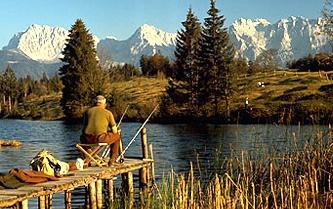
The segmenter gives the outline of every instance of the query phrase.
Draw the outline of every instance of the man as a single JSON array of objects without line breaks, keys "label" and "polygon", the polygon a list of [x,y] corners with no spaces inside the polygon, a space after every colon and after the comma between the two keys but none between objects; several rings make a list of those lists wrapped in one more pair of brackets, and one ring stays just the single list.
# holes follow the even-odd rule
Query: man
[{"label": "man", "polygon": [[[120,164],[116,162],[116,160],[119,154],[120,136],[113,115],[110,111],[106,109],[106,100],[104,96],[100,95],[96,97],[95,106],[88,109],[84,114],[83,124],[84,126],[82,132],[83,132],[81,138],[81,143],[85,143],[90,144],[102,142],[110,144],[112,146],[110,159],[108,163],[108,166]],[[108,131],[110,127],[111,131]]]}]

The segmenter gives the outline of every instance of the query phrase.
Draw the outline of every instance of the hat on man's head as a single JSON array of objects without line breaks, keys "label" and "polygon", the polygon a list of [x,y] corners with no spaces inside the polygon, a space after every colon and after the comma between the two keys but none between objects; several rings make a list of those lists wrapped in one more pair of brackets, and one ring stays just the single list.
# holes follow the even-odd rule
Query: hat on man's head
[{"label": "hat on man's head", "polygon": [[99,94],[96,98],[96,104],[106,104],[106,100],[104,96],[100,95]]}]

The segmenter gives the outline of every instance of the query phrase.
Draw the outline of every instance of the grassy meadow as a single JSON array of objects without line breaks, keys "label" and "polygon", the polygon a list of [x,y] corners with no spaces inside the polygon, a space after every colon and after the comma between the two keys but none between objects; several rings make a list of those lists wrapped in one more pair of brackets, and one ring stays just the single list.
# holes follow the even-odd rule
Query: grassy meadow
[{"label": "grassy meadow", "polygon": [[[273,72],[259,73],[249,76],[240,76],[236,80],[238,86],[232,99],[231,108],[232,118],[231,122],[268,123],[279,123],[283,124],[296,123],[331,123],[333,116],[333,84],[332,79],[333,71],[329,72],[295,72],[288,70],[278,70]],[[116,116],[121,115],[126,106],[130,105],[127,115],[127,120],[139,120],[146,117],[149,113],[160,101],[160,96],[164,93],[168,82],[166,78],[146,77],[137,77],[127,81],[122,81],[111,83],[111,92],[114,96],[112,100],[113,105],[112,109]],[[19,104],[18,113],[18,117],[25,118],[51,120],[63,118],[63,114],[59,105],[61,94],[57,95],[51,95],[44,97],[31,99],[23,104]],[[252,111],[244,112],[245,97],[249,97],[249,106]],[[264,87],[258,87],[257,82],[264,82]],[[221,110],[223,112],[225,108],[222,103]]]},{"label": "grassy meadow", "polygon": [[[264,73],[260,73],[244,78],[238,78],[239,87],[238,94],[233,97],[233,104],[232,109],[236,112],[240,110],[244,105],[245,98],[249,97],[249,105],[252,109],[249,113],[252,119],[257,119],[257,121],[265,122],[265,118],[269,118],[268,122],[275,122],[285,124],[303,122],[315,124],[318,123],[331,123],[333,106],[332,102],[333,96],[332,92],[333,88],[332,75],[333,72],[297,72],[281,70],[279,71]],[[264,82],[264,87],[258,87],[257,82]]]}]

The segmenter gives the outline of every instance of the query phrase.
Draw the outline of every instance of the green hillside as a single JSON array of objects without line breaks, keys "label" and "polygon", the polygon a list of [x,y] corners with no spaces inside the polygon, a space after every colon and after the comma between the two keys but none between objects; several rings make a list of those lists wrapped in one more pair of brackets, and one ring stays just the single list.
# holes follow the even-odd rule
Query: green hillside
[{"label": "green hillside", "polygon": [[[254,123],[258,122],[293,123],[303,122],[312,123],[327,123],[332,121],[333,115],[333,84],[332,79],[333,71],[329,72],[304,72],[282,71],[275,71],[277,72],[260,73],[250,76],[237,77],[238,89],[232,100],[232,104],[231,108],[233,117],[231,122],[245,122]],[[160,78],[137,77],[129,81],[116,82],[111,84],[114,105],[112,108],[117,118],[128,105],[132,106],[127,113],[127,119],[136,120],[146,117],[156,104],[160,102],[160,97],[164,92],[167,85],[167,80]],[[23,104],[19,104],[19,109],[17,117],[26,118],[52,120],[63,118],[63,114],[59,105],[61,95],[51,95],[44,97],[27,101]],[[244,110],[245,97],[249,97],[249,111]],[[259,87],[257,82],[264,82],[264,86]]]}]

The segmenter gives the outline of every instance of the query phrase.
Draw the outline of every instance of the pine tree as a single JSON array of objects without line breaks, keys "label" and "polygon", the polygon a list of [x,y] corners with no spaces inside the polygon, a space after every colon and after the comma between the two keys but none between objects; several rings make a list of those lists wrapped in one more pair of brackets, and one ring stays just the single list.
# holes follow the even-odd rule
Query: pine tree
[{"label": "pine tree", "polygon": [[98,64],[96,57],[96,52],[93,37],[86,28],[82,20],[78,19],[69,31],[69,39],[62,53],[64,56],[61,60],[65,63],[59,70],[64,87],[62,90],[63,96],[62,94],[61,104],[66,116],[66,120],[73,121],[80,119],[86,106],[91,104],[92,99],[95,95],[104,93],[105,89],[106,81],[104,78],[103,73]]},{"label": "pine tree", "polygon": [[223,99],[225,102],[228,119],[230,116],[230,97],[233,91],[233,75],[230,66],[234,57],[234,50],[230,42],[226,27],[224,27],[224,23],[225,19],[223,15],[219,16],[219,11],[215,5],[215,0],[211,0],[211,6],[207,13],[208,13],[209,17],[205,18],[204,24],[201,57],[201,65],[204,70],[203,74],[203,78],[199,84],[201,93],[200,98],[205,103],[213,103],[214,115],[217,116],[219,109],[219,104]]},{"label": "pine tree", "polygon": [[16,100],[18,95],[18,84],[17,80],[16,75],[12,68],[8,65],[4,72],[2,76],[2,86],[4,94],[3,93],[4,98],[3,99],[5,104],[7,104],[9,114],[11,111],[12,113],[12,107]]},{"label": "pine tree", "polygon": [[50,80],[50,91],[55,93],[59,93],[62,90],[63,86],[61,81],[58,75],[53,76]]},{"label": "pine tree", "polygon": [[198,97],[199,93],[198,83],[201,75],[200,72],[200,67],[198,63],[198,55],[200,50],[201,34],[202,32],[200,23],[197,17],[193,13],[191,7],[188,11],[186,19],[182,24],[184,28],[178,31],[177,38],[175,53],[176,60],[175,61],[175,68],[174,77],[175,81],[181,81],[183,85],[179,85],[188,93],[187,100],[188,98],[188,103],[187,107],[191,108],[190,112],[197,112],[199,109],[199,101]]},{"label": "pine tree", "polygon": [[21,97],[19,97],[21,101],[23,101],[27,98],[28,94],[31,94],[32,92],[33,80],[31,76],[32,75],[27,75],[27,76],[23,78],[21,77],[18,82],[19,82],[20,96]]}]

